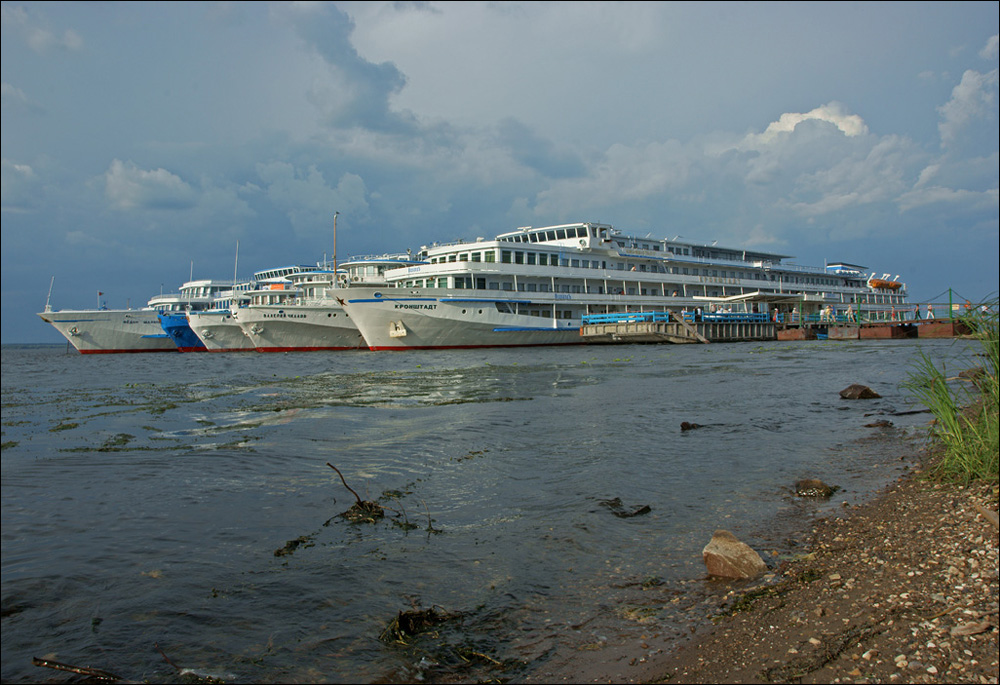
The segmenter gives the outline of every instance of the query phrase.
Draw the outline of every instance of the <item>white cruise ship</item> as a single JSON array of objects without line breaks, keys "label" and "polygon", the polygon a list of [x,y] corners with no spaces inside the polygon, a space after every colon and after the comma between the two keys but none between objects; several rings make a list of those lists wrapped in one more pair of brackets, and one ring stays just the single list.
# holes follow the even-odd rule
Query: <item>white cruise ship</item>
[{"label": "white cruise ship", "polygon": [[173,339],[162,329],[156,308],[128,309],[52,310],[47,305],[45,310],[38,315],[57,330],[82,354],[155,352],[177,352],[177,347]]},{"label": "white cruise ship", "polygon": [[200,347],[200,342],[191,334],[185,314],[220,306],[220,299],[233,289],[233,282],[204,279],[187,281],[181,285],[179,292],[154,295],[142,309],[109,309],[103,305],[91,310],[53,310],[47,301],[45,310],[38,315],[58,330],[82,354],[124,353],[192,350]]},{"label": "white cruise ship", "polygon": [[843,263],[814,268],[785,263],[786,255],[672,239],[659,239],[627,235],[609,225],[597,223],[578,223],[543,227],[523,227],[488,240],[423,246],[418,254],[421,264],[385,272],[387,287],[352,288],[341,296],[344,309],[361,331],[370,349],[385,350],[579,344],[582,317],[589,314],[718,308],[779,314],[790,313],[864,314],[870,317],[906,306],[907,287],[896,278],[876,278],[864,267]]},{"label": "white cruise ship", "polygon": [[274,352],[367,349],[367,345],[358,328],[344,311],[340,303],[347,289],[368,285],[382,287],[386,286],[385,271],[417,264],[407,253],[350,258],[338,267],[289,274],[279,282],[268,283],[249,293],[249,304],[232,310],[233,317],[257,352]]},{"label": "white cruise ship", "polygon": [[320,266],[292,265],[262,270],[254,273],[251,280],[237,283],[230,293],[219,296],[217,306],[213,308],[199,311],[191,311],[187,313],[188,325],[204,346],[206,351],[213,352],[256,351],[255,343],[241,327],[238,315],[251,303],[251,293],[256,291],[274,286],[284,287],[291,275],[302,273],[310,273],[320,270]]}]

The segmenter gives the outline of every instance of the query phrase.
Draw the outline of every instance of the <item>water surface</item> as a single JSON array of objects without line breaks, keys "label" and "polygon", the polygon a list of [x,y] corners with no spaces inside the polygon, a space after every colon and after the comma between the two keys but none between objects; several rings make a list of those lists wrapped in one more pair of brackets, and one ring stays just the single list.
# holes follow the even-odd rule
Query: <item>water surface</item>
[{"label": "water surface", "polygon": [[[622,346],[511,350],[381,353],[79,355],[59,346],[3,347],[2,558],[2,679],[16,683],[60,676],[32,665],[32,656],[107,670],[134,681],[171,682],[182,668],[239,682],[373,682],[528,678],[631,635],[685,633],[693,610],[723,590],[705,581],[701,550],[716,528],[726,528],[763,553],[769,564],[796,553],[811,519],[863,500],[902,473],[926,422],[901,386],[918,354],[959,358],[968,343],[929,340]],[[399,612],[431,610],[448,619],[406,644],[379,639]],[[328,463],[336,467],[360,498],[384,505],[387,516],[377,523],[353,523],[339,516],[357,501]],[[797,500],[789,488],[803,477],[816,477],[841,488],[827,504]],[[852,382],[870,385],[883,399],[849,402],[837,394]],[[892,421],[892,428],[865,427],[880,418]],[[682,432],[685,420],[702,427]]]}]

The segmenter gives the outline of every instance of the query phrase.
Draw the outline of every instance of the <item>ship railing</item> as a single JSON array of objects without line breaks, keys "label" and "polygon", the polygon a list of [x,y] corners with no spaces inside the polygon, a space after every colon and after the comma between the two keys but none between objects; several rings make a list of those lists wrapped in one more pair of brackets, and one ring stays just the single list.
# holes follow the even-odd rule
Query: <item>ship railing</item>
[{"label": "ship railing", "polygon": [[686,311],[683,314],[684,319],[689,322],[730,323],[768,323],[771,319],[767,313],[759,312],[702,312],[699,316],[698,312]]},{"label": "ship railing", "polygon": [[668,322],[672,319],[669,312],[660,311],[662,312],[617,312],[597,314],[587,314],[582,317],[582,323],[587,324],[637,323],[640,322]]},{"label": "ship railing", "polygon": [[[618,312],[583,315],[583,324],[637,323],[644,322],[669,322],[674,319],[669,311],[652,311],[648,312]],[[699,314],[694,311],[684,311],[680,313],[686,322],[723,323],[766,323],[771,320],[767,313],[744,312],[716,312]]]}]

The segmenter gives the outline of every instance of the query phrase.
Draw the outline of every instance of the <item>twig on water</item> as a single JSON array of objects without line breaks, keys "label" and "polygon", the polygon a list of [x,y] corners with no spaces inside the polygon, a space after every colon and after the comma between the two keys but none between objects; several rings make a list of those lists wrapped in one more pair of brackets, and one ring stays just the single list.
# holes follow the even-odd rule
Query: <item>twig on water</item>
[{"label": "twig on water", "polygon": [[123,680],[120,676],[111,673],[100,669],[85,667],[78,667],[49,660],[33,657],[32,662],[36,666],[45,667],[57,670],[70,672],[94,678],[105,680]]},{"label": "twig on water", "polygon": [[327,465],[331,468],[337,473],[341,480],[343,484],[356,498],[358,505],[362,504],[362,500],[358,494],[347,484],[341,472],[334,466],[327,461]]}]

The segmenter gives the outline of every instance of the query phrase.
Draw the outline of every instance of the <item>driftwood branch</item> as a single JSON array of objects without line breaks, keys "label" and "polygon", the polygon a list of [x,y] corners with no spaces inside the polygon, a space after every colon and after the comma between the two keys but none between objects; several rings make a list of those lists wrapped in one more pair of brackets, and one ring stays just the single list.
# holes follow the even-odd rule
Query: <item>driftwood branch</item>
[{"label": "driftwood branch", "polygon": [[183,670],[175,664],[171,660],[160,647],[158,643],[154,643],[155,648],[161,655],[166,663],[173,667],[177,672]]},{"label": "driftwood branch", "polygon": [[94,678],[106,680],[123,680],[120,676],[111,673],[100,669],[85,667],[78,667],[58,662],[33,657],[32,661],[33,665],[63,671],[70,672]]},{"label": "driftwood branch", "polygon": [[349,490],[356,498],[358,505],[362,504],[362,500],[358,494],[347,484],[341,472],[334,466],[327,461],[327,465],[331,468],[337,473],[341,480],[345,488]]}]

